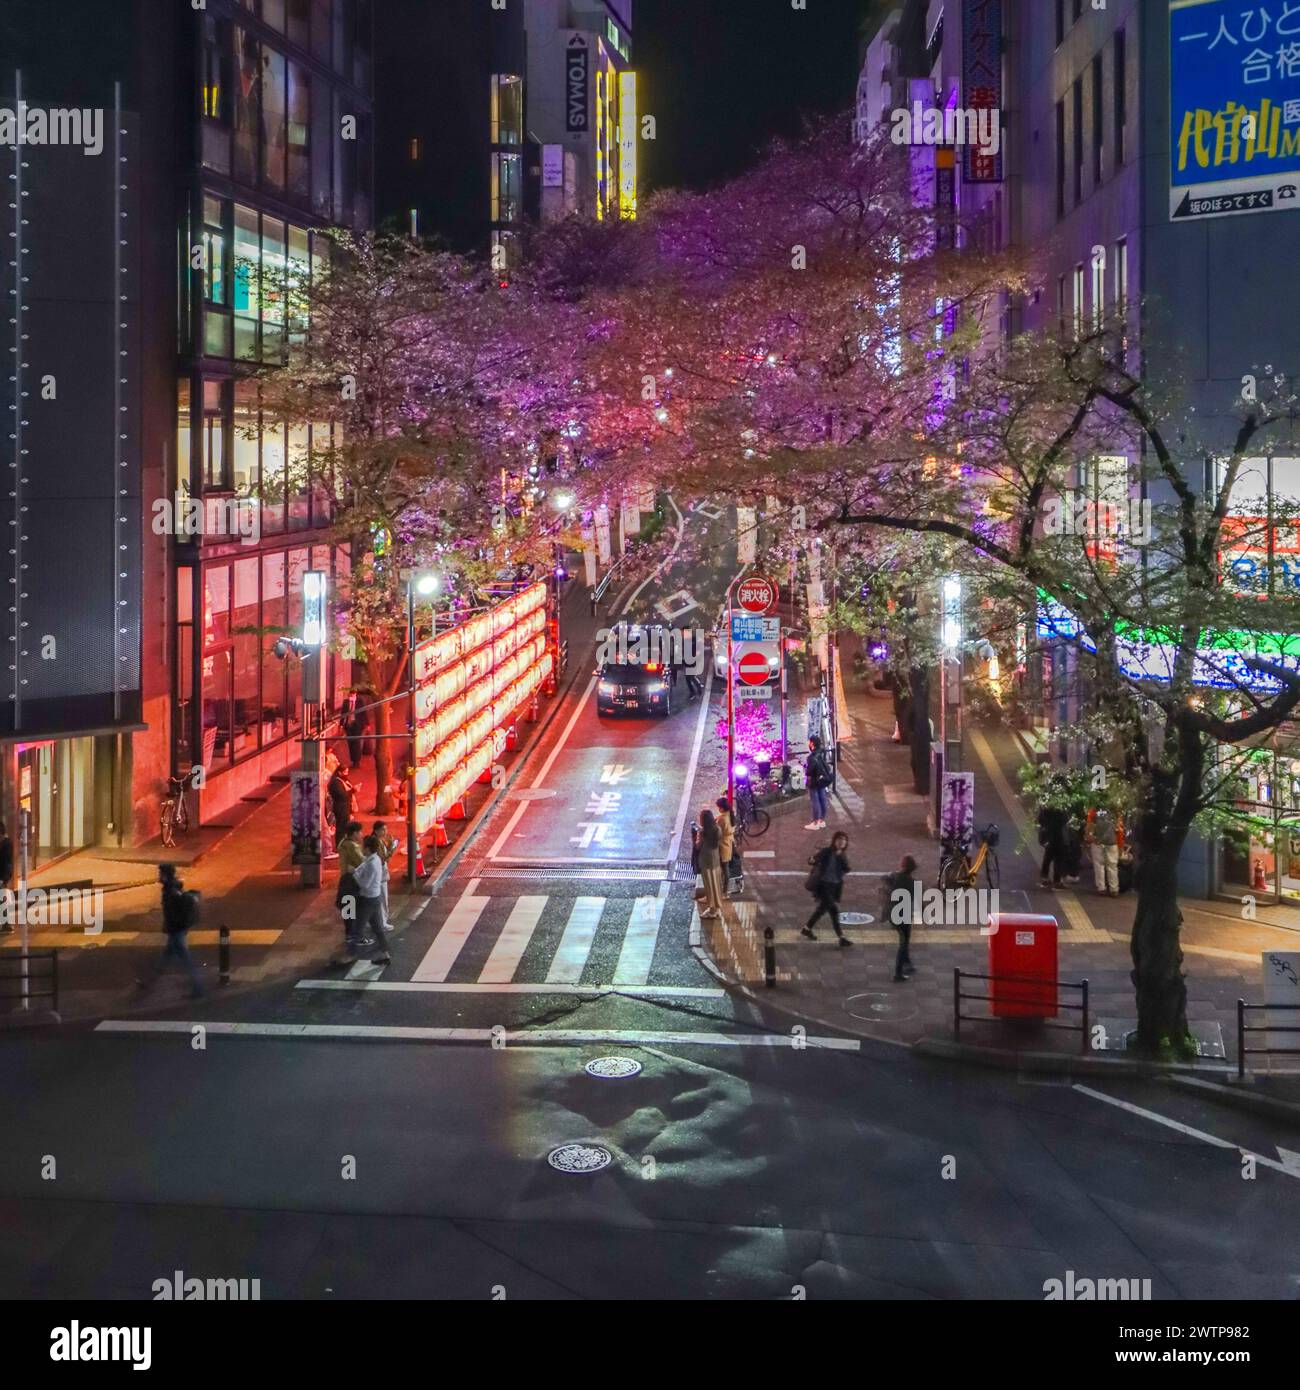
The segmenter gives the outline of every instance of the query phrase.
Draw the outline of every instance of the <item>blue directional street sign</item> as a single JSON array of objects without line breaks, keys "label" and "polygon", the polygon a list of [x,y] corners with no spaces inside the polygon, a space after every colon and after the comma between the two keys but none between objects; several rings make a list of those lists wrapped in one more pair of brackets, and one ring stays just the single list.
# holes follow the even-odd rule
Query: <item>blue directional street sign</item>
[{"label": "blue directional street sign", "polygon": [[742,614],[732,614],[731,638],[733,642],[780,642],[779,619]]}]

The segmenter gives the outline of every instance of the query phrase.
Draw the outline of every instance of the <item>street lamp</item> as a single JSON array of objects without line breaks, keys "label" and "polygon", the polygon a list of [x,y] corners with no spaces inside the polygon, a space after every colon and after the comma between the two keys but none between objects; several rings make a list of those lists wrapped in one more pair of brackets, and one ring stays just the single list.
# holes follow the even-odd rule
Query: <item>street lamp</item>
[{"label": "street lamp", "polygon": [[[323,651],[328,637],[328,574],[322,571],[312,570],[304,573],[302,583],[303,619],[300,639],[288,639],[284,645],[300,654],[302,661],[302,695],[304,711],[303,776],[309,790],[298,807],[300,843],[297,847],[303,887],[319,887],[321,880],[321,851],[323,836],[323,807],[321,781],[321,739],[324,731],[323,700]],[[278,641],[275,648],[277,655],[287,655]]]}]

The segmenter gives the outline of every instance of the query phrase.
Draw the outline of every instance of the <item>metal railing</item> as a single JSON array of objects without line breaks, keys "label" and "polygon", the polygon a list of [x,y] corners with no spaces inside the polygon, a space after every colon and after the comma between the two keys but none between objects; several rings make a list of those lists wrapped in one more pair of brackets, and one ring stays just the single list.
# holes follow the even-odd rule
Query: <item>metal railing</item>
[{"label": "metal railing", "polygon": [[[0,999],[21,999],[25,1008],[27,1001],[36,998],[47,998],[51,1000],[51,1010],[58,1011],[58,951],[54,949],[30,949],[24,952],[0,953]],[[33,974],[32,966],[48,968]]]},{"label": "metal railing", "polygon": [[1300,1010],[1300,1004],[1264,1004],[1250,1003],[1238,998],[1237,1006],[1238,1078],[1244,1081],[1247,1055],[1300,1055],[1300,1047],[1276,1047],[1246,1048],[1246,1033],[1271,1033],[1300,1035],[1300,1023],[1293,1026],[1274,1024],[1246,1024],[1246,1010],[1289,1012]]},{"label": "metal railing", "polygon": [[[1059,998],[1053,1002],[1056,1009],[1081,1014],[1080,1023],[1054,1023],[1044,1019],[1037,1019],[1043,1026],[1061,1031],[1081,1031],[1081,1052],[1089,1052],[1089,984],[1087,980],[1072,982],[1007,975],[989,975],[966,972],[954,967],[953,980],[954,1036],[959,1040],[961,1022],[991,1023],[1004,1021],[1001,1017],[965,1014],[961,1010],[962,1001],[1005,1004],[1043,1005],[1042,987],[1081,991],[1080,1003],[1062,1002]],[[1020,984],[1036,986],[1041,991],[1036,996],[1028,993],[1022,996],[999,994],[996,1002],[990,993],[981,994],[963,993],[962,980],[977,980],[1001,984]]]}]

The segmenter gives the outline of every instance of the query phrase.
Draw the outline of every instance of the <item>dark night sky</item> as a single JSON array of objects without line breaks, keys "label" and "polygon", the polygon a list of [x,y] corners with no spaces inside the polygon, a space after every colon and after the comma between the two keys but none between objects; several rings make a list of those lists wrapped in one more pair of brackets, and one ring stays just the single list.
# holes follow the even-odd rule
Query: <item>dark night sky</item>
[{"label": "dark night sky", "polygon": [[774,135],[798,133],[802,113],[847,109],[853,101],[859,67],[860,33],[865,17],[877,7],[872,0],[807,0],[807,10],[793,11],[789,0],[634,0],[633,59],[639,72],[640,109],[657,117],[657,142],[642,145],[644,187],[708,186],[743,170]]}]

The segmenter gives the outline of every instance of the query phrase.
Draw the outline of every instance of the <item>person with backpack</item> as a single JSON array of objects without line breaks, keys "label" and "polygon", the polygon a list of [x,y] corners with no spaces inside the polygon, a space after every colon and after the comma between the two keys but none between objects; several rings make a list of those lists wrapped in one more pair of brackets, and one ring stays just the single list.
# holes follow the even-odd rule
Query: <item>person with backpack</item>
[{"label": "person with backpack", "polygon": [[1119,896],[1119,836],[1115,818],[1112,812],[1105,806],[1098,806],[1089,812],[1085,833],[1093,868],[1096,892],[1108,896]]},{"label": "person with backpack", "polygon": [[839,905],[845,879],[850,870],[846,855],[848,836],[842,832],[836,832],[829,844],[809,859],[810,870],[804,886],[814,897],[817,906],[800,934],[810,940],[818,940],[812,928],[823,915],[829,916],[841,948],[851,946],[852,942],[844,936],[840,923]]},{"label": "person with backpack", "polygon": [[809,740],[810,754],[806,762],[806,776],[812,810],[812,819],[804,828],[810,830],[826,828],[826,817],[829,807],[829,789],[834,781],[828,758],[819,736],[814,735]]},{"label": "person with backpack", "polygon": [[908,982],[915,970],[910,957],[910,935],[915,916],[916,894],[915,872],[917,867],[915,859],[909,855],[903,855],[898,870],[884,876],[882,892],[882,919],[892,925],[898,934],[899,944],[896,956],[893,982]]},{"label": "person with backpack", "polygon": [[166,938],[165,946],[152,973],[138,982],[140,990],[147,990],[155,984],[172,960],[176,960],[186,972],[191,984],[190,998],[199,998],[204,993],[197,969],[188,949],[188,931],[197,925],[200,915],[198,893],[187,891],[172,864],[163,862],[159,867],[158,876],[161,887],[162,928]]}]

